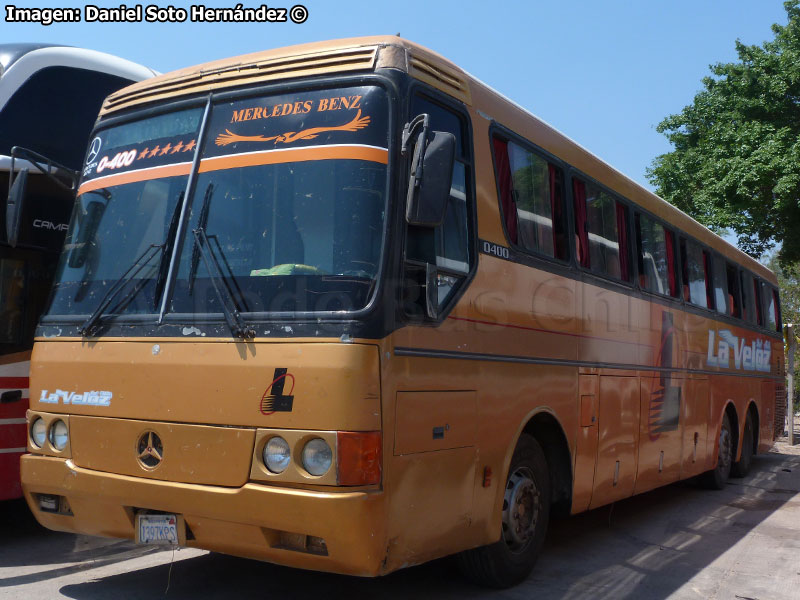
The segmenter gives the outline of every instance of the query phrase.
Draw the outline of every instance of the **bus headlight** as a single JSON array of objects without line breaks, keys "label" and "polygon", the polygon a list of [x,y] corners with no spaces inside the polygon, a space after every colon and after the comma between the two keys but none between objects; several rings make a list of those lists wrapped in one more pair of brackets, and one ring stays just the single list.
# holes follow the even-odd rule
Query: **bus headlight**
[{"label": "bus headlight", "polygon": [[263,457],[264,463],[269,471],[276,474],[281,473],[287,468],[291,459],[291,454],[288,442],[280,436],[274,436],[267,441],[263,451]]},{"label": "bus headlight", "polygon": [[314,476],[320,476],[326,473],[329,469],[332,463],[333,452],[327,442],[320,438],[316,438],[309,441],[304,447],[302,453],[302,462],[303,466],[308,473]]},{"label": "bus headlight", "polygon": [[66,447],[68,440],[68,429],[64,421],[59,419],[52,423],[49,429],[49,439],[51,444],[56,450],[61,451]]},{"label": "bus headlight", "polygon": [[44,446],[46,439],[46,426],[44,420],[38,416],[33,422],[30,430],[33,443],[36,447],[41,448]]}]

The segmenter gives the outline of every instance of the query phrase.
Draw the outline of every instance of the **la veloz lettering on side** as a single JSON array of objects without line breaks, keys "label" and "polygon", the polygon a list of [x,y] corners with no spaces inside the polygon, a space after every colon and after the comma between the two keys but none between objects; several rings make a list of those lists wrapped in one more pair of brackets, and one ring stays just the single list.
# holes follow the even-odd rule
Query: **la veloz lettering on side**
[{"label": "la veloz lettering on side", "polygon": [[41,390],[40,403],[58,404],[60,399],[64,405],[106,406],[109,406],[114,393],[107,391],[101,391],[73,392],[57,389],[52,394],[47,390]]},{"label": "la veloz lettering on side", "polygon": [[727,369],[731,368],[730,363],[731,356],[734,360],[734,368],[770,373],[771,344],[769,340],[755,339],[748,345],[745,339],[737,337],[729,330],[719,330],[719,340],[713,330],[709,330],[708,340],[707,365]]}]

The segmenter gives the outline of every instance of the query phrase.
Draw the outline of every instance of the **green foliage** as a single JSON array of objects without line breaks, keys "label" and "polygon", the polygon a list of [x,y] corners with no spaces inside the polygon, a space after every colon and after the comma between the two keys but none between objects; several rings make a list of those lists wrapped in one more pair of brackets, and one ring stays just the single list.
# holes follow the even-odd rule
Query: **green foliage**
[{"label": "green foliage", "polygon": [[788,17],[787,26],[773,25],[774,39],[759,46],[747,46],[736,41],[739,62],[711,65],[712,76],[703,79],[703,90],[696,95],[693,103],[675,115],[668,116],[656,128],[672,142],[674,150],[655,159],[647,174],[659,195],[716,231],[731,229],[737,234],[739,247],[756,257],[780,243],[779,258],[784,265],[800,260],[800,0],[784,2]]},{"label": "green foliage", "polygon": [[800,263],[789,264],[780,262],[776,256],[772,256],[766,264],[775,274],[778,280],[781,306],[782,319],[784,323],[793,323],[800,328]]}]

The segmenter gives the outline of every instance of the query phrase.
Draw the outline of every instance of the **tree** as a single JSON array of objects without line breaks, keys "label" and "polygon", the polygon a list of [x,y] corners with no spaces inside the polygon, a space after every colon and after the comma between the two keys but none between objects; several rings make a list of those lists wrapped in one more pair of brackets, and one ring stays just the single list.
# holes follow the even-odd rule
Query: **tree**
[{"label": "tree", "polygon": [[784,3],[788,16],[787,26],[773,25],[774,39],[759,46],[748,46],[736,41],[738,62],[711,65],[712,76],[703,79],[703,90],[680,113],[666,117],[656,128],[672,142],[674,150],[655,159],[647,174],[657,193],[713,230],[733,229],[741,249],[757,257],[778,244],[780,263],[787,264],[800,260],[800,113],[800,0],[792,0]]},{"label": "tree", "polygon": [[791,264],[781,263],[774,254],[765,264],[775,273],[778,280],[780,296],[782,322],[786,323],[793,323],[800,327],[800,264],[796,263]]}]

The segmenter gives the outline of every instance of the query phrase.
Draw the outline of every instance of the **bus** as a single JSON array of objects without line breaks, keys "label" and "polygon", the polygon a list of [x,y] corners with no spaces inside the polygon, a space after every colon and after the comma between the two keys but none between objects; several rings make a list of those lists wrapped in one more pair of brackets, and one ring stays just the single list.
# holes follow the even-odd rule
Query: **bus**
[{"label": "bus", "polygon": [[0,187],[4,198],[16,174],[24,172],[28,185],[27,210],[21,218],[18,240],[9,240],[6,234],[6,211],[0,211],[0,500],[22,497],[19,470],[20,456],[25,452],[27,433],[25,415],[28,408],[30,356],[36,324],[46,302],[75,196],[75,171],[81,166],[88,138],[104,98],[113,91],[156,74],[148,69],[109,54],[51,44],[0,44]]},{"label": "bus", "polygon": [[771,447],[783,354],[776,278],[769,270],[451,62],[398,36],[349,39],[282,48],[187,68],[130,86],[107,98],[92,137],[49,305],[40,321],[32,357],[28,452],[22,459],[23,492],[39,523],[56,530],[200,548],[311,570],[373,577],[454,553],[468,576],[488,586],[509,587],[526,578],[540,554],[550,515],[582,512],[693,476],[717,488],[748,471],[754,455]]}]

